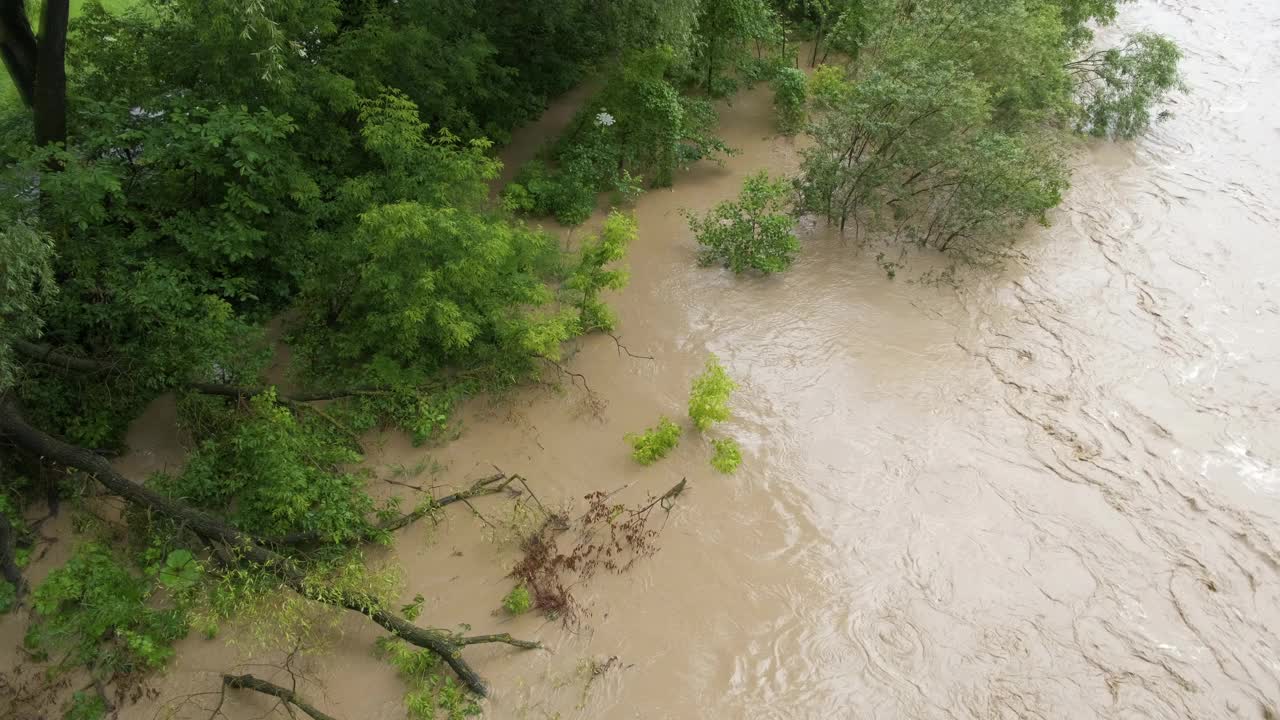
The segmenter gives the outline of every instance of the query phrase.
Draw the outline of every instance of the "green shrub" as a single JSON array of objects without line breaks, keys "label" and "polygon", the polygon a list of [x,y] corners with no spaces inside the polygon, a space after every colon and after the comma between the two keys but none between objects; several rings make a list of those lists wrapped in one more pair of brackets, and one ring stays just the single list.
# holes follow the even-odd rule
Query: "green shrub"
[{"label": "green shrub", "polygon": [[625,286],[628,276],[625,270],[605,268],[611,263],[618,261],[625,255],[627,246],[637,237],[638,227],[632,216],[614,211],[608,216],[598,236],[590,237],[583,241],[574,264],[562,286],[562,295],[578,310],[580,330],[587,333],[595,330],[612,331],[617,320],[612,311],[599,297],[601,291],[607,289],[617,290]]},{"label": "green shrub", "polygon": [[733,473],[740,465],[742,460],[740,447],[736,441],[731,438],[713,440],[713,455],[711,461],[712,466],[721,472],[727,474]]},{"label": "green shrub", "polygon": [[685,211],[685,216],[702,249],[699,254],[699,263],[706,265],[721,263],[737,274],[750,268],[766,274],[788,269],[799,249],[799,243],[793,232],[794,221],[787,212],[791,190],[786,180],[772,180],[764,170],[747,178],[737,200],[721,203],[703,217]]},{"label": "green shrub", "polygon": [[435,720],[442,717],[446,720],[460,720],[480,714],[480,708],[474,697],[443,671],[441,658],[429,650],[417,648],[397,638],[386,637],[377,639],[378,651],[399,673],[410,688],[404,699],[408,716],[414,720]]},{"label": "green shrub", "polygon": [[105,717],[108,711],[108,707],[104,699],[98,693],[81,690],[73,694],[70,706],[64,715],[64,720],[98,720]]},{"label": "green shrub", "polygon": [[[157,476],[156,487],[199,507],[222,512],[240,528],[266,537],[277,537],[295,532],[315,532],[327,541],[337,543],[367,536],[371,528],[369,518],[376,506],[365,490],[364,477],[345,468],[360,459],[347,438],[335,434],[333,427],[313,416],[300,417],[283,405],[276,404],[276,393],[272,389],[249,400],[247,412],[223,410],[210,415],[218,427],[198,445],[180,476]],[[181,582],[181,572],[175,574],[175,581]]]},{"label": "green shrub", "polygon": [[772,82],[774,91],[774,104],[777,115],[777,124],[780,131],[788,135],[793,135],[802,129],[805,121],[805,111],[807,88],[807,81],[803,72],[793,67],[785,67],[779,69]]},{"label": "green shrub", "polygon": [[562,225],[572,226],[580,224],[589,218],[596,206],[598,187],[602,184],[595,179],[602,173],[597,165],[616,166],[617,162],[609,158],[609,148],[602,143],[600,134],[596,134],[594,146],[576,145],[566,151],[558,169],[552,170],[543,159],[534,159],[525,164],[512,182],[504,191],[504,203],[508,208],[537,216],[552,216]]},{"label": "green shrub", "polygon": [[642,177],[657,187],[670,186],[676,169],[730,150],[714,133],[718,120],[712,104],[704,99],[682,96],[667,74],[674,60],[668,48],[629,52],[609,75],[601,92],[583,107],[560,139],[542,157],[525,164],[504,193],[504,203],[508,208],[543,216],[553,216],[564,225],[577,225],[589,218],[595,208],[598,192],[613,192],[618,201],[633,202],[642,190]]},{"label": "green shrub", "polygon": [[16,588],[13,583],[6,580],[0,580],[0,613],[6,613],[12,610],[16,603]]},{"label": "green shrub", "polygon": [[704,371],[694,379],[689,400],[689,415],[699,430],[706,431],[715,423],[728,419],[730,415],[728,400],[736,385],[723,368],[714,354],[707,359]]},{"label": "green shrub", "polygon": [[105,681],[116,675],[157,669],[171,658],[173,642],[186,634],[188,625],[187,614],[180,608],[161,608],[151,602],[153,584],[129,572],[103,545],[90,544],[79,547],[65,565],[53,571],[33,593],[33,606],[37,616],[27,633],[25,643],[38,657],[57,657],[60,671],[80,666],[90,669],[98,680]]},{"label": "green shrub", "polygon": [[528,611],[532,606],[532,598],[530,593],[524,585],[517,585],[504,597],[502,602],[503,606],[508,613],[512,615],[519,615]]},{"label": "green shrub", "polygon": [[791,68],[783,57],[769,54],[761,57],[749,56],[743,59],[738,63],[737,74],[739,79],[747,89],[754,87],[759,82],[772,82],[782,70]]},{"label": "green shrub", "polygon": [[628,434],[625,438],[632,446],[633,450],[632,457],[642,465],[649,465],[663,458],[678,445],[681,432],[681,428],[668,418],[664,416],[659,419],[658,425],[640,434]]}]

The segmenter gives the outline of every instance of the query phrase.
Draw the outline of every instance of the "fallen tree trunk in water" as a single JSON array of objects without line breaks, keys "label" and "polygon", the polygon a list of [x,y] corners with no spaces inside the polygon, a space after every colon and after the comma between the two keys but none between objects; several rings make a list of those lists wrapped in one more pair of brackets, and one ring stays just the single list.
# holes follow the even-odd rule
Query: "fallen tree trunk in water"
[{"label": "fallen tree trunk in water", "polygon": [[119,474],[105,458],[86,449],[63,442],[28,424],[11,402],[0,405],[0,434],[24,450],[40,457],[87,473],[112,493],[135,505],[177,521],[206,541],[225,563],[246,561],[259,567],[277,578],[287,587],[306,598],[361,613],[405,641],[435,653],[449,665],[470,690],[481,696],[487,695],[487,685],[460,655],[465,645],[481,642],[500,642],[524,648],[541,648],[540,643],[514,640],[507,636],[490,636],[480,639],[457,638],[441,632],[422,628],[380,607],[370,598],[349,593],[319,597],[307,587],[305,575],[293,560],[268,548],[264,542],[231,526],[218,517],[162,495]]},{"label": "fallen tree trunk in water", "polygon": [[316,720],[337,720],[311,705],[297,695],[293,690],[256,678],[250,674],[235,676],[224,674],[222,678],[225,687],[235,689],[248,689],[276,697],[287,704],[292,705]]}]

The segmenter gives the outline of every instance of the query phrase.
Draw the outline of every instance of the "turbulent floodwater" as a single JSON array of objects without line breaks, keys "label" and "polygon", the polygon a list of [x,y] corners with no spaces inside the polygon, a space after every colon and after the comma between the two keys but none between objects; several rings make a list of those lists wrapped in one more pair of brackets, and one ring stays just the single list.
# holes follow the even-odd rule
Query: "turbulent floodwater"
[{"label": "turbulent floodwater", "polygon": [[[631,286],[617,297],[622,341],[641,360],[620,352],[611,338],[588,338],[569,363],[605,404],[592,406],[579,383],[561,395],[541,390],[466,408],[462,438],[440,450],[412,449],[400,436],[381,438],[371,462],[385,470],[430,459],[446,467],[436,482],[462,483],[495,465],[528,476],[543,499],[562,500],[630,484],[629,500],[661,492],[683,476],[691,483],[664,525],[659,554],[625,576],[600,577],[577,591],[591,612],[576,632],[532,616],[508,621],[496,613],[514,554],[485,540],[481,521],[454,507],[444,527],[408,529],[385,557],[406,569],[405,598],[425,594],[424,625],[471,624],[477,632],[505,631],[546,641],[550,653],[472,647],[467,654],[496,689],[486,711],[492,718],[1270,718],[1280,709],[1280,309],[1280,85],[1280,4],[1270,0],[1146,0],[1125,9],[1119,29],[1151,27],[1181,42],[1190,94],[1174,105],[1175,116],[1140,142],[1082,147],[1072,190],[1050,227],[1027,234],[1024,260],[998,276],[968,274],[957,291],[905,282],[925,260],[891,282],[871,256],[808,224],[802,261],[783,277],[753,280],[699,267],[680,208],[703,209],[733,195],[748,172],[793,169],[796,149],[772,134],[768,92],[749,92],[724,113],[724,137],[743,152],[721,167],[701,166],[637,203],[641,237],[630,253]],[[631,463],[621,435],[683,412],[689,382],[709,352],[717,353],[741,385],[726,432],[744,444],[745,466],[733,477],[713,473],[706,443],[690,435],[674,456],[646,470]],[[354,616],[331,648],[306,662],[314,681],[302,685],[315,703],[341,719],[401,718],[403,685],[371,653],[372,627]],[[264,676],[279,655],[192,637],[158,687],[161,701],[127,708],[126,717],[157,717],[187,693],[215,690],[219,674],[235,665]],[[171,411],[161,406],[135,430],[140,450],[123,463],[136,474],[177,461]],[[572,99],[518,137],[509,157],[527,155],[572,113]],[[259,717],[270,705],[237,695],[221,708],[231,719]],[[582,663],[612,656],[613,669],[593,678]],[[501,501],[488,499],[481,512],[501,513]],[[209,717],[189,703],[178,715]]]}]

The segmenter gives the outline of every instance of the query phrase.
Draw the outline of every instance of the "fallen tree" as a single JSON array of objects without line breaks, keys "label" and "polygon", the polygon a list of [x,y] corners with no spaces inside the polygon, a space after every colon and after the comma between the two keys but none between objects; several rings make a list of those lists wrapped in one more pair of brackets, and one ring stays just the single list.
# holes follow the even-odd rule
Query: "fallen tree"
[{"label": "fallen tree", "polygon": [[[246,534],[216,516],[166,496],[124,477],[102,456],[89,450],[62,441],[28,424],[14,404],[7,402],[0,405],[0,434],[22,450],[43,460],[79,470],[95,480],[111,493],[140,508],[168,518],[202,539],[223,563],[252,565],[274,576],[286,587],[304,597],[362,614],[404,641],[437,654],[471,691],[481,696],[487,695],[488,688],[481,676],[461,657],[461,650],[467,645],[485,643],[503,643],[526,649],[541,648],[538,642],[518,640],[506,634],[466,637],[420,627],[382,607],[372,597],[350,592],[320,596],[308,588],[306,574],[294,559],[273,549],[269,541]],[[492,477],[480,481],[467,492],[482,495],[502,482]],[[410,514],[389,524],[401,528],[421,515]]]}]

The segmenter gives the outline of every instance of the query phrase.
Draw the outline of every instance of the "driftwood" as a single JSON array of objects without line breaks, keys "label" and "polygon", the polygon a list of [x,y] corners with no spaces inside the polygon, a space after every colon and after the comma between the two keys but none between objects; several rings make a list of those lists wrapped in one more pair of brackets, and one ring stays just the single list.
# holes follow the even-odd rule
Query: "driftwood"
[{"label": "driftwood", "polygon": [[433,652],[446,662],[470,690],[484,697],[487,693],[487,685],[461,656],[463,646],[485,642],[500,642],[524,648],[542,647],[536,642],[514,640],[507,636],[458,637],[435,630],[423,628],[377,605],[371,598],[351,592],[317,597],[307,586],[305,574],[292,559],[269,548],[268,543],[240,531],[214,515],[162,495],[119,474],[105,458],[86,449],[63,442],[28,424],[12,404],[0,404],[0,433],[25,451],[54,462],[83,471],[95,479],[110,492],[139,507],[175,520],[207,542],[224,562],[249,562],[272,574],[287,587],[305,597],[363,614],[382,627],[409,643]]},{"label": "driftwood", "polygon": [[335,718],[321,711],[303,699],[293,690],[256,678],[250,674],[236,676],[225,674],[221,677],[225,687],[233,689],[243,689],[252,690],[278,698],[282,701],[297,708],[316,720],[336,720]]}]

